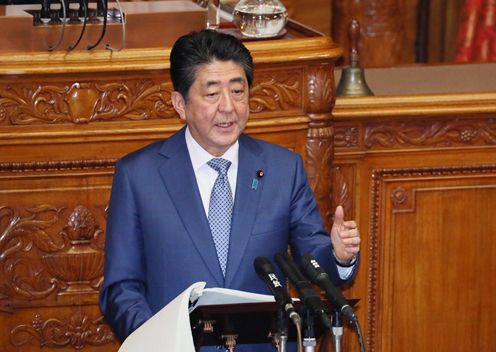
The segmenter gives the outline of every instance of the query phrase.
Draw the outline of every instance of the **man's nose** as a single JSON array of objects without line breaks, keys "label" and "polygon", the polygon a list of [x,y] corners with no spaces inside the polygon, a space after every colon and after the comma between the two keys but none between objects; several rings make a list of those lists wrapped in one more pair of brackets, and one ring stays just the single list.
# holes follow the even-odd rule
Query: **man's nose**
[{"label": "man's nose", "polygon": [[221,96],[219,104],[219,111],[224,112],[231,112],[234,108],[234,106],[232,98],[228,92],[224,92],[226,93],[221,94]]}]

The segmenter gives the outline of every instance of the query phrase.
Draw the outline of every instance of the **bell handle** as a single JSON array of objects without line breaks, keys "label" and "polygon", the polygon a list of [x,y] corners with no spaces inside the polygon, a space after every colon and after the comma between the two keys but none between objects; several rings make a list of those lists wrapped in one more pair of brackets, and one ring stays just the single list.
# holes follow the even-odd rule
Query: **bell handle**
[{"label": "bell handle", "polygon": [[358,43],[360,35],[360,26],[359,21],[355,18],[353,18],[349,26],[348,31],[349,47],[350,67],[359,67],[358,47]]}]

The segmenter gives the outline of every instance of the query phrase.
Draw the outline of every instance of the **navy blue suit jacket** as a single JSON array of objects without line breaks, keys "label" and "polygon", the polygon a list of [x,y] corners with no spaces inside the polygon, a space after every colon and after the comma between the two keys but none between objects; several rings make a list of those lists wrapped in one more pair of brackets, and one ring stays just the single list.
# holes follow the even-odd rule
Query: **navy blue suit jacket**
[{"label": "navy blue suit jacket", "polygon": [[[334,260],[329,235],[325,232],[313,193],[309,186],[301,157],[287,149],[243,135],[239,139],[239,163],[227,269],[225,280],[222,274],[186,145],[184,128],[170,138],[150,145],[126,156],[117,162],[108,212],[105,252],[104,282],[100,297],[100,306],[107,321],[122,340],[185,289],[194,282],[205,281],[208,287],[221,287],[266,294],[271,294],[266,285],[255,273],[253,262],[257,256],[266,256],[272,261],[276,253],[287,250],[289,245],[295,258],[308,252],[315,256],[337,284],[341,283]],[[258,178],[258,187],[252,187],[253,179],[257,179],[257,170],[264,170],[264,176]],[[282,281],[283,275],[274,264]]]}]

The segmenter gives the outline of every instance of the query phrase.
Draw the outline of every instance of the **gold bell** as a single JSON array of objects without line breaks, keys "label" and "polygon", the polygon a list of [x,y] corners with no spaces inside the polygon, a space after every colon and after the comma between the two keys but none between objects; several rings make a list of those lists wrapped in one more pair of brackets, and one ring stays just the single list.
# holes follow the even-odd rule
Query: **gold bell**
[{"label": "gold bell", "polygon": [[343,68],[338,86],[337,85],[336,96],[341,97],[372,96],[373,93],[366,83],[364,69],[359,67],[358,48],[358,42],[360,31],[360,26],[357,19],[353,19],[350,24],[349,30],[350,52],[350,65]]}]

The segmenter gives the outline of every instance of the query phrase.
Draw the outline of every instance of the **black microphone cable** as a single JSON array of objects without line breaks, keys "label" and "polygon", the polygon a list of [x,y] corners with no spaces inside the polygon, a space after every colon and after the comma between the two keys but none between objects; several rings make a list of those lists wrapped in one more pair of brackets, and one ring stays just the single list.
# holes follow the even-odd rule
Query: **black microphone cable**
[{"label": "black microphone cable", "polygon": [[53,51],[59,47],[63,40],[63,39],[65,32],[65,28],[67,20],[68,13],[68,9],[66,7],[65,0],[58,0],[61,4],[62,13],[62,17],[61,22],[62,22],[62,26],[58,41],[53,45],[48,46],[48,51]]},{"label": "black microphone cable", "polygon": [[[102,9],[98,10],[103,13],[103,25],[101,33],[96,43],[87,45],[87,50],[91,50],[99,45],[100,43],[103,39],[105,35],[107,26],[107,13],[108,5],[107,0],[100,0],[101,5]],[[96,15],[100,15],[99,13]]]},{"label": "black microphone cable", "polygon": [[355,327],[356,327],[359,340],[360,347],[360,351],[363,352],[365,352],[365,346],[363,336],[360,325],[359,324],[358,319],[355,323]]},{"label": "black microphone cable", "polygon": [[75,43],[74,45],[70,45],[67,50],[70,51],[74,50],[77,47],[81,40],[85,32],[88,18],[88,5],[87,0],[81,0],[79,1],[80,5],[80,9],[82,9],[83,20],[83,24],[79,37]]}]

